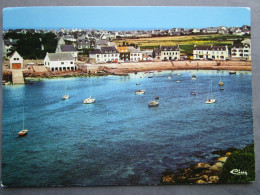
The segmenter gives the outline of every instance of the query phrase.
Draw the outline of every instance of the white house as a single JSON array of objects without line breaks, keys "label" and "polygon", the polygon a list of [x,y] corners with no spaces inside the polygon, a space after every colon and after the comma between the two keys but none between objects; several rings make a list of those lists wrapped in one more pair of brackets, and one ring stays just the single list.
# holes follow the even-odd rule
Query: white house
[{"label": "white house", "polygon": [[142,57],[142,53],[140,49],[137,49],[132,46],[127,47],[128,51],[129,49],[130,55],[130,61],[139,61],[143,59]]},{"label": "white house", "polygon": [[101,49],[96,49],[91,52],[90,52],[89,56],[90,58],[95,60],[96,63],[101,63],[110,61],[114,62],[112,61],[119,61],[120,54],[119,54],[118,50],[114,47],[101,47]]},{"label": "white house", "polygon": [[160,59],[163,60],[180,60],[180,51],[179,46],[161,46],[160,49]]},{"label": "white house", "polygon": [[11,55],[10,62],[10,69],[22,69],[23,67],[23,59],[16,50],[12,56]]},{"label": "white house", "polygon": [[224,60],[229,59],[228,48],[228,46],[196,46],[195,44],[193,52],[193,59],[196,60],[206,60],[210,59],[217,60]]},{"label": "white house", "polygon": [[47,53],[44,59],[44,65],[48,70],[53,71],[62,71],[71,70],[75,70],[77,69],[75,65],[75,61],[71,53]]},{"label": "white house", "polygon": [[236,44],[232,47],[231,51],[231,55],[232,59],[247,60],[251,60],[251,49],[250,44],[246,44],[240,43],[241,44]]}]

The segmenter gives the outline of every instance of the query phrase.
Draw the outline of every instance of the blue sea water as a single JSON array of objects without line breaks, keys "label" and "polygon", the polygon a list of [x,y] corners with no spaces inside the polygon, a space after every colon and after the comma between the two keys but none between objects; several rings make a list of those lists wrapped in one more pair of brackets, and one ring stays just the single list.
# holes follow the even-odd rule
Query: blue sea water
[{"label": "blue sea water", "polygon": [[[155,185],[160,184],[160,178],[165,170],[176,170],[200,162],[209,162],[214,156],[211,152],[220,149],[226,149],[230,147],[242,148],[253,142],[251,72],[243,71],[239,72],[235,75],[229,75],[228,71],[163,71],[159,73],[155,72],[153,78],[139,78],[145,73],[131,74],[127,76],[117,76],[53,79],[43,79],[33,85],[15,86],[3,86],[2,153],[2,181],[5,186],[77,186],[116,185]],[[148,107],[148,102],[154,99],[155,93],[155,88],[161,104],[157,107]],[[25,128],[29,130],[28,135],[24,137],[18,137],[17,133],[23,128],[23,107]],[[216,104],[204,104],[209,95],[212,81],[212,95],[216,100]],[[96,99],[96,103],[87,105],[81,101],[91,95]],[[65,84],[70,98],[64,101],[60,98],[65,94]],[[146,93],[142,95],[135,95],[134,90],[145,89]],[[221,76],[225,90],[220,90],[218,83]],[[191,72],[198,76],[195,81],[191,80]],[[198,94],[194,96],[190,95],[191,90]],[[176,73],[181,73],[180,77]],[[167,79],[170,74],[171,79]],[[180,79],[180,83],[175,82]]]}]

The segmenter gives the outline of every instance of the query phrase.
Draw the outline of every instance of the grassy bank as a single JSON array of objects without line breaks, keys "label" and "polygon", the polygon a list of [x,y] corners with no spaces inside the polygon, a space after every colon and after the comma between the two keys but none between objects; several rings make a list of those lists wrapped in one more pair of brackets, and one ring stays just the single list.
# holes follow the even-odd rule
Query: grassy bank
[{"label": "grassy bank", "polygon": [[231,154],[225,163],[222,169],[220,176],[220,183],[244,183],[252,181],[256,180],[255,179],[255,163],[254,148],[254,144],[251,144],[245,148],[234,152]]},{"label": "grassy bank", "polygon": [[115,40],[115,41],[117,45],[121,44],[122,46],[123,42],[130,44],[136,44],[142,48],[140,49],[150,49],[157,48],[161,45],[166,46],[174,45],[178,45],[182,46],[180,48],[183,53],[190,54],[192,53],[193,46],[196,44],[199,45],[227,45],[231,46],[233,43],[233,41],[240,40],[244,38],[249,38],[249,36],[227,35],[223,35],[216,34],[212,35],[195,35],[177,36],[159,37],[143,38],[131,39],[127,38],[122,40]]}]

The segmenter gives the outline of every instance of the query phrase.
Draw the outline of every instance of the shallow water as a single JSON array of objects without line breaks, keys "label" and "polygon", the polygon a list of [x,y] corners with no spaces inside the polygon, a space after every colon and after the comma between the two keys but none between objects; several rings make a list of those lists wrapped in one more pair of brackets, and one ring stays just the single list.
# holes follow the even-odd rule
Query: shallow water
[{"label": "shallow water", "polygon": [[[42,186],[63,185],[67,186],[96,185],[158,185],[163,171],[169,169],[175,171],[179,168],[186,167],[193,163],[210,161],[214,156],[211,152],[218,149],[225,149],[231,147],[241,148],[253,142],[251,72],[239,72],[235,75],[229,75],[228,71],[164,71],[160,73],[155,72],[153,78],[140,78],[144,73],[133,74],[124,77],[116,76],[58,79],[44,79],[32,85],[16,86],[3,86],[3,122],[2,155],[2,183],[7,186]],[[24,106],[25,128],[29,130],[28,136],[18,138],[17,134],[23,127],[23,108]],[[157,107],[149,108],[148,103],[155,97],[155,88],[161,104]],[[212,95],[216,100],[216,104],[204,104],[209,95],[211,80],[213,84]],[[88,105],[82,103],[82,100],[90,96],[96,98],[96,103]],[[70,99],[65,101],[61,100],[64,93],[65,83]],[[135,95],[134,90],[145,89],[146,93],[142,95]],[[218,84],[221,75],[225,90],[220,90]],[[191,80],[191,72],[198,76],[195,81]],[[190,95],[191,90],[198,94],[194,96]],[[178,77],[176,73],[182,73]],[[167,79],[170,74],[171,79]],[[180,79],[180,83],[175,82]]]}]

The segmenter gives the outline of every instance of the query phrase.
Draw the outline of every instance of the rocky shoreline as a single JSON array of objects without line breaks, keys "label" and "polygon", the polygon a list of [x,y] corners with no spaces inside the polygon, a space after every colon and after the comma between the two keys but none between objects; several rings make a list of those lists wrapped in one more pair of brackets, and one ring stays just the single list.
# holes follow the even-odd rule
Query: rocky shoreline
[{"label": "rocky shoreline", "polygon": [[168,171],[164,172],[162,177],[161,178],[161,184],[167,185],[178,184],[216,184],[221,183],[220,178],[220,174],[221,176],[222,169],[228,159],[232,153],[233,153],[240,150],[235,148],[234,148],[230,148],[226,150],[220,150],[212,152],[212,154],[216,154],[220,156],[216,158],[218,159],[213,159],[210,163],[200,162],[194,165],[190,165],[190,167],[189,168],[179,169],[178,172]]}]

